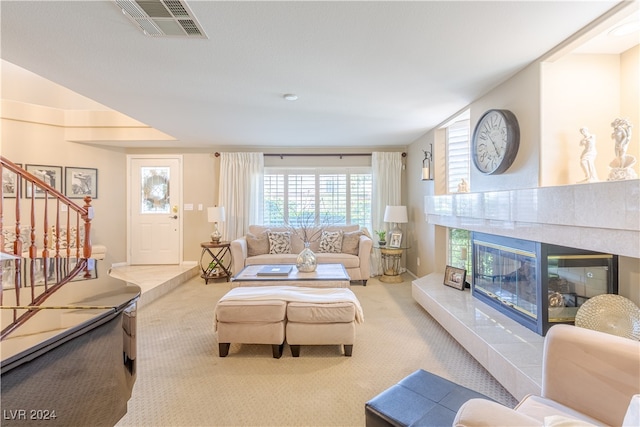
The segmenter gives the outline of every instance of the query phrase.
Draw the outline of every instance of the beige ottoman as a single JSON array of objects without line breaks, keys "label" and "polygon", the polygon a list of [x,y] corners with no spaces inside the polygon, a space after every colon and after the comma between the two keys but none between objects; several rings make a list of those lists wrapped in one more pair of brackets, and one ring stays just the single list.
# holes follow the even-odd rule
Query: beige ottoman
[{"label": "beige ottoman", "polygon": [[351,356],[353,345],[355,341],[355,325],[356,309],[353,303],[347,302],[325,303],[295,302],[288,302],[287,309],[286,340],[290,347],[293,357],[298,357],[300,352],[300,345],[344,345],[344,356]]},{"label": "beige ottoman", "polygon": [[230,300],[228,301],[221,301],[216,304],[214,325],[219,345],[219,357],[226,357],[229,351],[230,343],[261,344],[271,344],[273,358],[281,358],[285,335],[286,301],[278,300],[248,300],[244,301]]}]

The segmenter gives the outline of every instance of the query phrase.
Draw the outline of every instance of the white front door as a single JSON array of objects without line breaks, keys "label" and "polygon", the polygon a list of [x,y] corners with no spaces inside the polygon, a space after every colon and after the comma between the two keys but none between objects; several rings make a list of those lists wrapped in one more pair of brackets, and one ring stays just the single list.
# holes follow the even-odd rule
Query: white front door
[{"label": "white front door", "polygon": [[182,233],[181,203],[182,175],[182,159],[178,156],[136,156],[127,156],[129,176],[129,213],[128,236],[129,264],[133,265],[148,264],[177,264],[181,263]]}]

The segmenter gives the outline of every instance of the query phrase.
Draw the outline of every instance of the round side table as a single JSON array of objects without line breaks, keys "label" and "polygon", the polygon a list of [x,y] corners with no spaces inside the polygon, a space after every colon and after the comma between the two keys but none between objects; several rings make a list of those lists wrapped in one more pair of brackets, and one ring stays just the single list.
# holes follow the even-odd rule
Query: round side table
[{"label": "round side table", "polygon": [[403,280],[401,276],[401,260],[403,252],[409,248],[407,247],[400,247],[398,248],[386,246],[377,246],[380,251],[383,274],[379,279],[381,282],[390,283],[401,283]]},{"label": "round side table", "polygon": [[[202,242],[200,245],[202,249],[200,260],[200,265],[202,273],[201,277],[205,280],[205,284],[208,284],[208,280],[222,278],[226,278],[227,283],[228,282],[232,274],[230,270],[231,263],[229,260],[228,267],[225,267],[223,260],[225,256],[231,257],[230,246],[230,242],[226,241],[227,242]],[[205,254],[209,254],[210,262],[205,261]]]}]

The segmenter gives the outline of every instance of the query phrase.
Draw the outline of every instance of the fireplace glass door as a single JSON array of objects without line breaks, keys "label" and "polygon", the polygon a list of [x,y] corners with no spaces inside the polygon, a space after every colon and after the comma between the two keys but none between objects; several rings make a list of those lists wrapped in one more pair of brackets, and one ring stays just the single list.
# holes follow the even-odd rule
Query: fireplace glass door
[{"label": "fireplace glass door", "polygon": [[605,293],[617,293],[617,256],[572,248],[474,232],[473,237],[473,273],[472,292],[474,296],[527,327],[542,335],[555,323],[572,323],[580,306],[591,297]]},{"label": "fireplace glass door", "polygon": [[613,255],[607,254],[584,255],[552,254],[547,255],[548,298],[549,302],[548,317],[550,323],[567,322],[573,322],[580,306],[590,298],[594,296],[615,291],[612,287],[614,268]]},{"label": "fireplace glass door", "polygon": [[538,298],[536,290],[537,278],[536,266],[537,262],[536,253],[486,242],[477,242],[474,248],[475,264],[474,275],[475,283],[475,291],[483,292],[490,297],[533,319],[537,319]]}]

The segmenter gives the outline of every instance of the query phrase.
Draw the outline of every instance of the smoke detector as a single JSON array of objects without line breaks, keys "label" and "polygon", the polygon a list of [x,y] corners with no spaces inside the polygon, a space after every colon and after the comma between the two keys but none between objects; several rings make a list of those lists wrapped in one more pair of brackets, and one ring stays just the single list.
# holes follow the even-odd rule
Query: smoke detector
[{"label": "smoke detector", "polygon": [[153,37],[172,37],[207,38],[206,34],[197,20],[185,2],[181,0],[114,0],[115,3],[122,11],[145,35]]}]

